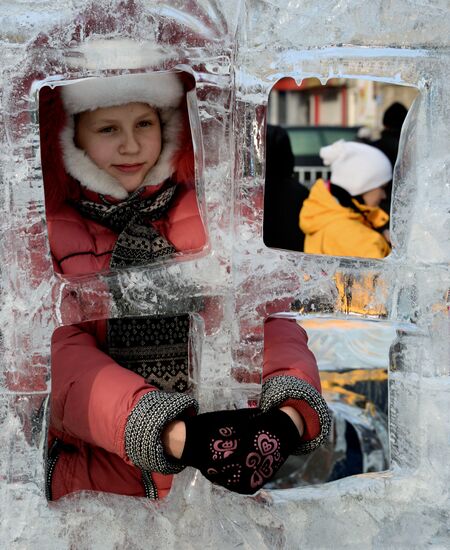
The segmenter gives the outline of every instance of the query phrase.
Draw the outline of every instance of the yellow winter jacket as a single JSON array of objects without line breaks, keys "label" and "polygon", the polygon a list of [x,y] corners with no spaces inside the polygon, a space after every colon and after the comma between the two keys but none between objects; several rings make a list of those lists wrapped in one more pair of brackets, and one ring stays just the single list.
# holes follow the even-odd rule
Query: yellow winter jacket
[{"label": "yellow winter jacket", "polygon": [[341,206],[329,191],[324,181],[320,178],[312,187],[308,198],[304,201],[299,218],[299,225],[305,236],[304,249],[305,253],[372,258],[384,258],[390,253],[391,249],[385,238],[374,229],[381,227],[387,223],[389,216],[380,208],[363,205],[353,199],[354,203],[362,213],[360,214],[350,208]]}]

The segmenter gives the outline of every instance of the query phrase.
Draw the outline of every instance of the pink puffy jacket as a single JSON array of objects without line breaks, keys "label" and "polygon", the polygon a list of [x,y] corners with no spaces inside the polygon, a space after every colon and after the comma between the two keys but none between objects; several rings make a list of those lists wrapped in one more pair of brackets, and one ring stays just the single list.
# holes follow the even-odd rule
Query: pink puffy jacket
[{"label": "pink puffy jacket", "polygon": [[[52,384],[47,481],[48,498],[57,499],[71,492],[83,490],[104,491],[127,495],[162,498],[169,492],[173,474],[181,470],[163,453],[160,435],[165,425],[179,415],[181,411],[195,414],[196,406],[193,399],[184,394],[162,392],[150,385],[139,375],[118,365],[102,350],[106,335],[106,320],[62,327],[55,331],[52,342]],[[328,409],[320,394],[321,387],[315,358],[308,349],[306,333],[294,321],[274,318],[265,323],[263,390],[260,406],[264,409],[287,404],[295,407],[305,419],[306,431],[299,452],[308,452],[321,444],[327,435],[329,427]],[[66,204],[54,214],[48,216],[49,239],[56,271],[64,275],[85,274],[108,269],[111,252],[118,236],[106,227],[84,218],[70,205]],[[181,252],[200,250],[205,245],[205,233],[199,213],[194,189],[182,184],[174,203],[165,218],[156,223],[160,232]],[[136,411],[146,419],[144,432],[138,435],[149,442],[150,451],[147,456],[134,462],[126,453],[127,441],[136,424]],[[146,189],[146,196],[159,188]],[[92,198],[92,192],[84,191]]]}]

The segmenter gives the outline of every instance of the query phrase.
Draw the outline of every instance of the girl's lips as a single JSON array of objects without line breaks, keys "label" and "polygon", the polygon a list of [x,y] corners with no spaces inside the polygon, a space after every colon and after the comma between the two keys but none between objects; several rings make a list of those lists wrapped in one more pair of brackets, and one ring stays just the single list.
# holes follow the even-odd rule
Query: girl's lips
[{"label": "girl's lips", "polygon": [[114,165],[115,168],[122,172],[127,173],[132,173],[137,172],[142,168],[143,164],[144,163],[139,163],[141,164],[132,164]]}]

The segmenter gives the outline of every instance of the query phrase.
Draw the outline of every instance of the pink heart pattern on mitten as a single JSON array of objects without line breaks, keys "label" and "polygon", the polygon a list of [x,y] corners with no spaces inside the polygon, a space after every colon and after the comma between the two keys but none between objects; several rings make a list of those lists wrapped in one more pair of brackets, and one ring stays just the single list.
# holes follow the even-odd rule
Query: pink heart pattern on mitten
[{"label": "pink heart pattern on mitten", "polygon": [[211,441],[210,448],[212,455],[212,460],[221,460],[227,458],[232,455],[237,448],[238,442],[236,438],[230,439],[226,439],[225,438],[234,436],[234,432],[233,428],[228,427],[224,427],[219,430],[220,435],[225,439],[212,439]]},{"label": "pink heart pattern on mitten", "polygon": [[254,444],[256,450],[248,454],[245,462],[247,467],[254,470],[251,476],[250,483],[251,487],[255,489],[263,485],[263,483],[274,475],[274,469],[282,459],[279,451],[280,443],[278,439],[272,434],[262,431],[257,433]]},{"label": "pink heart pattern on mitten", "polygon": [[264,413],[257,409],[237,409],[233,410],[204,413],[185,421],[187,436],[182,458],[187,465],[191,465],[199,469],[205,477],[215,484],[241,494],[253,494],[273,478],[298,442],[299,438],[298,430],[288,415],[278,409],[274,409]]}]

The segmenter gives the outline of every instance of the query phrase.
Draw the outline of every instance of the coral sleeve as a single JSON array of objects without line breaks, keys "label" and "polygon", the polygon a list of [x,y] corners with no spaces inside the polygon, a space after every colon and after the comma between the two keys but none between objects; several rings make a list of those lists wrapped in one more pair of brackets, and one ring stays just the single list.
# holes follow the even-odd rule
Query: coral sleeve
[{"label": "coral sleeve", "polygon": [[328,436],[331,423],[330,412],[321,394],[321,384],[317,364],[314,356],[307,346],[307,335],[303,328],[299,326],[295,320],[272,317],[266,321],[264,331],[264,354],[263,387],[261,399],[261,408],[265,410],[286,405],[294,407],[302,416],[305,424],[301,447],[297,450],[297,454],[310,452],[322,444]]},{"label": "coral sleeve", "polygon": [[[158,421],[148,426],[152,431],[153,440],[161,445],[159,435],[165,424],[184,411],[190,409],[196,410],[196,403],[191,397],[176,393],[169,397],[174,403],[168,403],[168,398],[155,388],[145,382],[144,378],[120,366],[98,348],[96,339],[79,324],[60,328],[55,331],[52,340],[52,388],[51,401],[52,413],[51,418],[52,428],[62,433],[117,454],[129,464],[135,463],[127,453],[126,432],[128,420],[135,417],[143,398],[151,394],[158,398],[153,398],[153,416]],[[138,438],[137,429],[142,436],[142,426],[133,427],[128,426],[128,431],[133,439]]]}]

